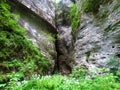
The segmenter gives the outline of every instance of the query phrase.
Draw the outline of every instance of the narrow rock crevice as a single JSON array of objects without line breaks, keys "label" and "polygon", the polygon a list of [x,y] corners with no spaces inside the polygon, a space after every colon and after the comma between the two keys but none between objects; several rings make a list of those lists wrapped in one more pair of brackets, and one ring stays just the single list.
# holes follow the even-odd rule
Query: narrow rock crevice
[{"label": "narrow rock crevice", "polygon": [[[53,16],[50,20],[55,21],[54,26],[52,22],[51,24],[49,21],[48,15],[43,13],[44,11],[40,10],[42,9],[37,7],[31,7],[36,5],[30,0],[30,2],[29,0],[30,6],[29,8],[28,4],[24,3],[19,0],[15,1],[15,0],[10,1],[8,0],[10,4],[12,7],[12,12],[15,13],[20,13],[20,17],[19,21],[20,25],[26,29],[31,40],[38,46],[39,46],[40,50],[43,51],[43,52],[51,62],[53,62],[51,67],[50,68],[51,72],[53,73],[57,72],[62,74],[66,74],[66,75],[70,74],[72,70],[73,61],[73,55],[72,50],[73,52],[72,39],[70,24],[69,14],[70,8],[66,5],[70,5],[65,3],[61,2],[60,6],[57,8],[56,9],[55,14],[55,18],[53,14]],[[48,35],[44,36],[43,33],[43,32],[47,34],[47,33],[51,33],[55,35],[56,35],[56,39],[55,43],[48,40],[49,36]],[[45,8],[49,10],[51,8]],[[53,13],[55,12],[51,10],[49,11],[52,11]],[[57,38],[57,34],[59,34],[59,35]],[[16,8],[15,4],[16,5],[18,6]],[[56,50],[55,52],[55,48],[56,46]],[[57,52],[57,56],[56,58],[56,54]],[[47,5],[46,3],[43,4]],[[37,12],[38,10],[39,12],[39,13]],[[62,12],[62,13],[59,12],[63,11]],[[55,19],[55,20],[53,19],[54,17]],[[50,44],[47,43],[49,42]],[[35,9],[37,8],[37,10]],[[54,10],[54,8],[52,9]],[[44,43],[43,41],[44,39]],[[15,7],[15,10],[14,8]],[[27,12],[24,12],[25,11]],[[42,16],[41,14],[42,13]],[[52,13],[51,14],[52,16]],[[57,27],[54,27],[55,26]]]},{"label": "narrow rock crevice", "polygon": [[73,55],[74,55],[72,51],[73,51],[74,47],[73,49],[73,39],[71,33],[71,28],[69,27],[61,27],[63,28],[59,28],[58,27],[59,31],[64,32],[62,33],[57,32],[59,33],[59,37],[56,38],[55,47],[56,45],[57,58],[55,62],[54,70],[53,73],[57,72],[61,74],[69,75],[72,71],[73,63],[74,65],[74,60]]},{"label": "narrow rock crevice", "polygon": [[68,5],[70,4],[70,0],[68,3],[67,1],[65,2],[61,0],[61,1],[58,5],[58,6],[55,11],[55,22],[58,34],[56,39],[56,43],[55,43],[57,55],[57,60],[54,62],[56,62],[54,72],[57,71],[59,72],[57,73],[68,75],[72,72],[73,62],[74,64],[74,59],[72,58],[74,58],[73,54],[74,56],[73,51],[74,51],[73,48],[73,37],[71,33],[72,31],[70,24],[71,22],[69,16],[70,12],[68,11],[70,11],[70,7]]},{"label": "narrow rock crevice", "polygon": [[65,44],[64,39],[57,38],[56,42],[55,43],[57,55],[57,59],[56,59],[53,73],[56,73],[57,72],[61,74],[69,75],[70,74],[72,70],[72,66],[71,63],[72,61],[70,57],[71,57],[69,54]]},{"label": "narrow rock crevice", "polygon": [[68,61],[69,57],[68,55],[67,48],[65,46],[64,39],[57,39],[56,43],[57,57],[58,71],[59,73],[64,74],[70,74],[71,72],[71,66],[69,64],[69,59]]}]

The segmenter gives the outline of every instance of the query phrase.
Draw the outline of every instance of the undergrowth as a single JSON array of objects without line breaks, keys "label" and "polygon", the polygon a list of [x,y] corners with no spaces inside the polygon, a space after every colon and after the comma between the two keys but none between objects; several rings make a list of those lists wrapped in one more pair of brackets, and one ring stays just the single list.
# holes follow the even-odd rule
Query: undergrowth
[{"label": "undergrowth", "polygon": [[10,90],[119,90],[120,88],[120,83],[115,81],[116,77],[117,76],[114,76],[111,74],[107,75],[101,76],[97,76],[93,79],[85,78],[87,79],[81,78],[77,78],[77,79],[72,77],[68,77],[59,75],[48,76],[44,76],[40,78],[35,79],[37,78],[35,78],[29,81],[27,81],[21,82],[21,85],[19,86],[17,85],[13,87],[15,88]]},{"label": "undergrowth", "polygon": [[[86,75],[87,71],[84,67],[84,69],[80,68],[75,71],[68,77],[59,75],[47,76],[37,76],[37,78],[33,78],[30,80],[24,80],[29,78],[33,75],[37,75],[40,74],[42,75],[47,73],[48,69],[48,67],[50,64],[47,59],[41,53],[32,43],[32,42],[27,39],[26,34],[24,29],[22,29],[14,19],[15,15],[11,14],[10,11],[10,7],[7,5],[5,0],[1,0],[0,3],[0,90],[120,90],[120,84],[118,80],[118,77],[113,75],[114,74],[109,74],[101,76],[97,76],[93,78],[86,78]],[[74,7],[72,11],[71,12],[72,24],[73,30],[76,30],[80,22],[80,18],[82,13],[92,11],[95,7],[95,11],[99,10],[97,8],[101,2],[94,6],[94,4],[92,0],[80,0],[82,5],[76,5],[72,6]],[[84,2],[87,1],[86,3]]]},{"label": "undergrowth", "polygon": [[[5,84],[6,82],[8,83],[11,79],[15,77],[15,78],[20,79],[25,77],[28,78],[32,75],[37,73],[38,74],[43,74],[47,73],[48,69],[48,67],[50,64],[47,59],[47,58],[43,56],[38,48],[36,48],[30,40],[28,40],[24,29],[20,27],[16,21],[15,22],[16,15],[12,14],[10,11],[10,7],[6,2],[6,0],[0,0],[0,87],[2,87],[1,85]],[[16,76],[17,74],[17,78]]]},{"label": "undergrowth", "polygon": [[35,90],[120,90],[120,81],[118,76],[113,74],[109,72],[110,73],[107,73],[96,75],[92,73],[88,73],[88,70],[86,68],[80,67],[78,68],[73,70],[71,74],[68,76],[64,76],[56,74],[55,74],[51,76],[50,75],[44,76],[40,76],[34,77],[30,80],[26,80],[19,82],[13,82],[15,83],[10,86],[8,87],[5,87],[6,90]]}]

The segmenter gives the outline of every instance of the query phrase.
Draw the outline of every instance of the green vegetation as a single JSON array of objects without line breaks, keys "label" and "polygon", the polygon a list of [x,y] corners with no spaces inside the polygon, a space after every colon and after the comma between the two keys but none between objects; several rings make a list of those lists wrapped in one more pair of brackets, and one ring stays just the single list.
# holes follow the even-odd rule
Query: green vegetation
[{"label": "green vegetation", "polygon": [[75,33],[77,28],[80,23],[80,21],[81,13],[76,4],[72,4],[71,7],[70,15],[71,21],[72,33],[74,34]]},{"label": "green vegetation", "polygon": [[63,5],[61,7],[61,4],[57,4],[56,6],[57,10],[56,8],[56,14],[55,18],[56,26],[64,25],[69,26],[70,24],[69,10],[69,8],[68,8]]},{"label": "green vegetation", "polygon": [[7,3],[6,5],[6,0],[0,0],[0,84],[1,82],[0,87],[4,86],[6,82],[8,82],[12,80],[12,78],[17,78],[17,80],[23,79],[25,76],[25,78],[29,78],[31,75],[36,74],[46,74],[48,69],[48,67],[50,64],[47,59],[47,58],[42,55],[38,48],[35,47],[31,41],[27,39],[26,35],[25,30],[21,28],[15,20],[16,17],[17,19],[16,15],[12,14],[11,14],[9,5]]},{"label": "green vegetation", "polygon": [[61,75],[45,76],[37,79],[33,79],[29,81],[25,81],[21,83],[23,84],[19,86],[15,85],[13,89],[10,90],[119,90],[120,88],[120,83],[115,81],[116,77],[111,74],[110,75],[98,76],[97,76],[93,79],[85,78],[87,79],[81,78],[77,78],[77,79],[72,77],[60,76]]},{"label": "green vegetation", "polygon": [[80,24],[81,15],[84,13],[86,13],[90,12],[96,14],[99,10],[100,5],[103,4],[110,2],[110,3],[114,0],[76,0],[78,4],[72,4],[71,7],[70,16],[72,24],[71,22],[71,24],[73,32],[73,35],[76,31],[76,30]]},{"label": "green vegetation", "polygon": [[42,32],[43,35],[47,36],[47,39],[51,42],[55,42],[56,41],[55,36],[54,34],[46,32]]},{"label": "green vegetation", "polygon": [[[9,5],[8,4],[7,5],[5,0],[1,0],[0,3],[0,90],[120,90],[120,76],[119,65],[120,65],[118,57],[115,57],[111,58],[109,63],[108,64],[110,67],[114,65],[116,66],[114,70],[112,72],[112,69],[107,73],[101,75],[95,76],[97,75],[88,75],[90,74],[87,69],[87,68],[82,67],[76,68],[78,69],[73,70],[71,75],[67,77],[67,76],[56,75],[50,76],[42,76],[47,73],[49,69],[48,66],[50,66],[50,64],[47,59],[47,58],[43,56],[39,49],[34,46],[31,41],[28,40],[24,29],[21,28],[15,20],[16,16],[17,15],[11,14]],[[80,5],[73,4],[73,8],[71,11],[71,16],[73,32],[74,34],[80,22],[81,13],[82,14],[85,12],[91,12],[96,13],[98,10],[100,3],[105,3],[109,0],[95,0],[97,1],[91,0],[80,0]],[[53,37],[52,39],[52,34],[48,36],[50,41],[55,41]],[[87,57],[86,62],[87,60],[88,62],[90,52],[86,53]],[[112,26],[113,28],[114,30],[114,26]],[[60,37],[59,35],[56,36]]]},{"label": "green vegetation", "polygon": [[58,74],[54,75],[50,76],[51,75],[45,76],[39,76],[31,78],[31,80],[25,80],[18,83],[19,82],[15,82],[16,80],[16,78],[14,78],[11,80],[12,82],[10,86],[6,88],[4,84],[0,85],[5,88],[7,90],[98,90],[96,89],[101,90],[119,90],[120,88],[120,82],[119,77],[112,74],[113,73],[108,73],[100,75],[94,75],[87,72],[89,71],[85,68],[81,67],[80,68],[74,69],[71,75],[70,76],[66,76],[56,75]]},{"label": "green vegetation", "polygon": [[86,76],[88,72],[87,68],[80,66],[82,67],[74,68],[76,69],[72,70],[72,74],[69,76],[76,78],[85,78],[85,76]]},{"label": "green vegetation", "polygon": [[108,68],[110,68],[110,72],[117,76],[119,81],[120,79],[120,61],[118,57],[116,56],[112,57],[111,57],[107,65],[108,65]]}]

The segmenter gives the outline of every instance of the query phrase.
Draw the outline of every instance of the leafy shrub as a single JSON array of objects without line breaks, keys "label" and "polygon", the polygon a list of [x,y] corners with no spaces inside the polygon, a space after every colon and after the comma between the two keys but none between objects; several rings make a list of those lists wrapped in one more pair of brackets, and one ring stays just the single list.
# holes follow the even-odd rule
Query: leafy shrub
[{"label": "leafy shrub", "polygon": [[16,88],[12,90],[98,90],[96,89],[101,90],[119,90],[120,88],[120,83],[116,82],[115,79],[116,77],[110,74],[111,75],[102,76],[98,76],[93,79],[82,79],[84,78],[77,79],[69,77],[57,75],[49,76],[43,76],[42,78],[30,80],[31,81],[22,82],[24,83],[20,86],[16,86]]},{"label": "leafy shrub", "polygon": [[[10,78],[14,78],[14,77],[17,73],[15,72],[22,73],[23,73],[22,78],[24,77],[28,78],[29,77],[33,74],[39,73],[37,74],[43,74],[47,73],[48,67],[50,64],[47,59],[47,58],[43,56],[38,48],[36,48],[30,40],[28,40],[24,29],[20,27],[16,21],[15,20],[16,15],[15,15],[10,12],[10,8],[8,4],[6,4],[6,0],[0,0],[0,83],[2,83],[9,82]],[[20,78],[22,77],[18,77],[16,78]],[[14,76],[13,74],[14,72]]]},{"label": "leafy shrub", "polygon": [[107,65],[108,65],[108,68],[110,68],[110,73],[112,73],[117,76],[118,76],[118,80],[120,81],[120,65],[119,58],[116,56],[112,57],[111,57]]},{"label": "leafy shrub", "polygon": [[116,56],[112,57],[111,57],[107,65],[111,68],[114,67],[114,68],[118,68],[119,70],[120,65],[119,58]]},{"label": "leafy shrub", "polygon": [[83,67],[78,67],[80,68],[74,68],[76,69],[72,70],[72,72],[71,76],[77,78],[85,78],[86,75],[88,71],[87,69]]},{"label": "leafy shrub", "polygon": [[77,28],[80,23],[81,12],[79,10],[76,4],[72,4],[70,14],[71,21],[72,31],[73,35],[75,33]]},{"label": "leafy shrub", "polygon": [[86,12],[90,12],[97,13],[99,9],[100,5],[107,3],[111,2],[110,3],[114,0],[79,0],[77,1],[78,3],[78,9],[81,10],[82,13]]},{"label": "leafy shrub", "polygon": [[5,32],[5,30],[10,32],[14,32],[18,34],[23,35],[25,34],[25,30],[22,29],[14,19],[14,17],[16,17],[14,14],[10,13],[10,7],[7,3],[6,5],[6,0],[1,0],[0,3],[0,29],[4,30]]},{"label": "leafy shrub", "polygon": [[115,81],[116,77],[110,74],[108,75],[98,76],[93,79],[89,80],[84,80],[86,81],[81,82],[81,89],[84,90],[115,90],[116,88],[116,90],[120,89],[120,83],[118,83]]},{"label": "leafy shrub", "polygon": [[75,0],[77,1],[77,4],[72,4],[71,7],[70,18],[71,16],[71,24],[73,32],[73,35],[76,31],[76,30],[78,27],[80,23],[81,15],[86,12],[88,12],[97,13],[99,10],[100,5],[103,4],[114,1],[112,0],[77,0],[79,1]]}]

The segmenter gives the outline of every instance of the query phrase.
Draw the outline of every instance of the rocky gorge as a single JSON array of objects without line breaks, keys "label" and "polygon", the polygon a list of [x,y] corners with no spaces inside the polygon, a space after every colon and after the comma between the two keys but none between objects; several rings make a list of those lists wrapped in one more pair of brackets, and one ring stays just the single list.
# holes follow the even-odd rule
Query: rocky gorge
[{"label": "rocky gorge", "polygon": [[[69,17],[71,5],[69,4],[74,3],[69,0],[64,0],[60,1],[57,5],[55,2],[47,0],[41,1],[43,0],[35,0],[37,1],[31,0],[11,0],[10,2],[13,8],[14,9],[12,9],[14,13],[19,13],[21,18],[17,21],[19,21],[20,25],[26,29],[31,40],[39,47],[42,52],[50,61],[52,65],[50,68],[51,68],[51,72],[54,72],[54,70],[58,69],[58,71],[64,74],[70,74],[73,68],[78,68],[76,67],[82,66],[86,68],[91,71],[95,71],[99,68],[104,68],[109,66],[107,65],[110,60],[116,56],[119,58],[120,57],[119,42],[119,34],[120,26],[119,28],[120,23],[119,19],[120,17],[118,0],[116,0],[112,2],[108,2],[100,5],[98,9],[97,13],[87,12],[89,13],[83,13],[81,16],[81,22],[74,35],[76,37],[73,37],[72,33],[71,22]],[[79,4],[79,1],[75,3]],[[114,68],[114,65],[110,66]],[[119,62],[119,60],[115,62]]]},{"label": "rocky gorge", "polygon": [[0,0],[0,62],[0,90],[98,90],[120,90],[120,0]]}]

